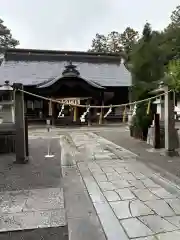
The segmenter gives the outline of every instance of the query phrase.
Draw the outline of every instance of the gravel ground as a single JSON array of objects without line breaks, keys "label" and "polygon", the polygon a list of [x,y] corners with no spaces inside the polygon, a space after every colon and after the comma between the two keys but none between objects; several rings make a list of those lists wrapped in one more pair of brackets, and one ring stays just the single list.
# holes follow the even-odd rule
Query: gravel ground
[{"label": "gravel ground", "polygon": [[51,139],[51,150],[55,157],[53,158],[44,158],[47,153],[47,149],[48,139],[43,139],[39,138],[37,139],[33,139],[29,141],[30,153],[30,158],[29,163],[21,165],[19,164],[14,164],[15,156],[11,155],[0,155],[0,191],[8,191],[26,189],[48,188],[51,187],[55,188],[61,185],[60,179],[61,177],[60,154],[60,147],[58,139]]},{"label": "gravel ground", "polygon": [[[67,227],[61,227],[57,228],[50,228],[42,229],[28,230],[12,232],[5,233],[1,233],[0,235],[0,239],[3,240],[61,240],[68,240],[68,238],[67,231],[68,233]],[[63,237],[59,237],[63,235],[65,236]]]},{"label": "gravel ground", "polygon": [[[9,156],[5,155],[0,155],[0,192],[28,189],[34,189],[51,188],[61,187],[61,173],[60,154],[60,150],[59,139],[51,139],[51,150],[55,157],[53,158],[47,158],[43,157],[47,154],[47,149],[48,139],[37,138],[39,139],[32,139],[29,141],[30,149],[30,159],[29,163],[22,165],[16,164],[12,164],[15,159],[14,155]],[[59,240],[57,239],[68,240],[68,233],[67,226],[63,227],[49,228],[19,231],[0,233],[0,239],[3,240]]]}]

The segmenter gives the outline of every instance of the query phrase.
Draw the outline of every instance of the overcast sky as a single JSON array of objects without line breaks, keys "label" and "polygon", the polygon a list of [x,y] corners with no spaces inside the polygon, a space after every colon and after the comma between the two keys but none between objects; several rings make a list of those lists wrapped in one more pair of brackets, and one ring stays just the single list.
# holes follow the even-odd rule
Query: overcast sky
[{"label": "overcast sky", "polygon": [[70,50],[86,50],[90,47],[92,39],[97,32],[105,34],[112,31],[117,31],[122,32],[125,28],[129,26],[142,32],[142,28],[146,21],[151,22],[153,29],[163,29],[169,22],[171,13],[180,2],[179,0],[107,0],[0,0],[0,16],[5,22],[5,23],[12,31],[13,36],[20,41],[20,47],[25,48],[51,49]]}]

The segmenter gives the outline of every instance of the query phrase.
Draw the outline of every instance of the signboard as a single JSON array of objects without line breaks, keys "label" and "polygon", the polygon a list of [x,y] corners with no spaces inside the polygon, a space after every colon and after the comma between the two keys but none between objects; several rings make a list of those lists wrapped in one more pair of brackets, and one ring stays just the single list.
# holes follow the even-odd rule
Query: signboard
[{"label": "signboard", "polygon": [[66,105],[70,104],[68,105],[75,104],[73,105],[80,104],[80,99],[78,98],[66,98],[62,99],[55,99],[58,101],[63,104],[68,104]]}]

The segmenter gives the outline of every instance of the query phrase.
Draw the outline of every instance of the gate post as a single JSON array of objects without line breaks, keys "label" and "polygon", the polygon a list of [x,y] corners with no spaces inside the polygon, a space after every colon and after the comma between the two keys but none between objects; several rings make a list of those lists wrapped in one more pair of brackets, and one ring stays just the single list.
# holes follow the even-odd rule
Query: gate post
[{"label": "gate post", "polygon": [[15,146],[16,159],[15,163],[19,164],[23,164],[28,162],[27,154],[28,154],[27,150],[26,141],[25,124],[24,107],[24,93],[21,91],[17,91],[19,90],[23,90],[23,85],[19,83],[15,83],[13,86],[15,90],[15,127],[16,129]]},{"label": "gate post", "polygon": [[155,149],[159,149],[160,147],[160,141],[161,143],[160,134],[160,121],[159,114],[156,113],[154,116],[154,120],[155,134],[155,138],[154,147]]},{"label": "gate post", "polygon": [[172,91],[170,92],[168,92],[168,87],[166,86],[164,87],[165,95],[165,104],[164,108],[165,108],[164,112],[165,116],[165,147],[166,155],[171,156],[177,156],[178,154],[178,153],[175,148],[175,135],[176,137],[175,130],[176,132],[175,127],[174,108],[174,95]]}]

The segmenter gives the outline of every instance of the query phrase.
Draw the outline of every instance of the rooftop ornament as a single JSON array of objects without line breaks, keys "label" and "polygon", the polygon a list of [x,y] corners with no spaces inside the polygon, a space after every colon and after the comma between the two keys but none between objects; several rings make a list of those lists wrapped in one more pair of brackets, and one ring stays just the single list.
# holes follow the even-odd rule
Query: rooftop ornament
[{"label": "rooftop ornament", "polygon": [[68,65],[65,66],[65,69],[62,73],[63,77],[79,77],[80,75],[79,71],[77,70],[75,65],[72,64],[72,62],[71,60],[68,64]]},{"label": "rooftop ornament", "polygon": [[5,81],[5,84],[4,85],[0,87],[0,91],[13,91],[13,88],[9,85],[9,81]]}]

